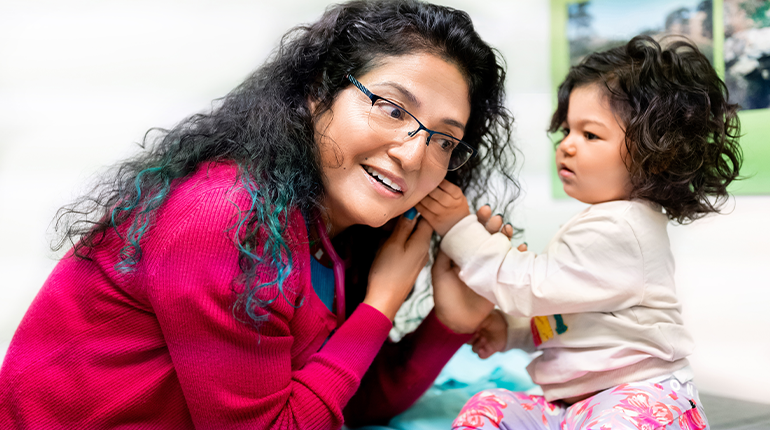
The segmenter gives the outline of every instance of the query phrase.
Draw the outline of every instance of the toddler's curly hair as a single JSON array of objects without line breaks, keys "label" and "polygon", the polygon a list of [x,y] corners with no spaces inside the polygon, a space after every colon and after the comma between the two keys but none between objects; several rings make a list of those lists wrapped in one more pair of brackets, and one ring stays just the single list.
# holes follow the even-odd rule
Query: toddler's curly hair
[{"label": "toddler's curly hair", "polygon": [[661,204],[670,219],[680,223],[687,223],[713,212],[718,212],[729,196],[727,186],[738,178],[742,155],[739,144],[740,124],[737,114],[739,106],[728,102],[728,90],[706,57],[689,41],[677,39],[664,48],[649,36],[636,36],[623,46],[591,54],[578,65],[571,68],[567,77],[558,90],[558,104],[550,123],[549,132],[557,132],[566,120],[570,94],[575,87],[597,84],[605,90],[611,106],[625,130],[625,145],[629,156],[625,159],[633,189],[630,197],[649,200]]}]

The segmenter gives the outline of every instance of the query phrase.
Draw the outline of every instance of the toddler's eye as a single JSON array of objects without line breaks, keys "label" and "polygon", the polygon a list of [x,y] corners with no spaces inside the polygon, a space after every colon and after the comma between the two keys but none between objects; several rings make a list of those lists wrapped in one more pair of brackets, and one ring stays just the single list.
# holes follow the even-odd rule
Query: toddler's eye
[{"label": "toddler's eye", "polygon": [[570,129],[568,128],[563,128],[562,127],[561,132],[563,135],[563,137],[567,137],[569,135],[570,131]]},{"label": "toddler's eye", "polygon": [[592,133],[588,132],[587,131],[585,137],[589,140],[594,140],[599,138],[598,136]]}]

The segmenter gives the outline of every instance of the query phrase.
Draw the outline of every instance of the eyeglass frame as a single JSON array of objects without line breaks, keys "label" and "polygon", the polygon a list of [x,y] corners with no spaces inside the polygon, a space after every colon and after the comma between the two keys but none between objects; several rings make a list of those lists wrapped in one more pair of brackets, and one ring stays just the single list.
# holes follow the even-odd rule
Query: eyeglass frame
[{"label": "eyeglass frame", "polygon": [[412,117],[419,126],[416,130],[407,133],[408,137],[413,137],[420,131],[425,130],[428,134],[426,141],[426,147],[428,146],[432,137],[436,134],[450,138],[457,141],[459,146],[461,145],[470,150],[470,156],[458,166],[452,169],[446,168],[447,171],[456,171],[470,160],[477,154],[477,150],[464,141],[448,134],[429,129],[422,124],[416,117],[403,107],[388,99],[374,94],[370,91],[350,74],[348,73],[345,77],[355,86],[365,94],[371,101],[373,107],[377,100],[382,100],[391,104]]}]

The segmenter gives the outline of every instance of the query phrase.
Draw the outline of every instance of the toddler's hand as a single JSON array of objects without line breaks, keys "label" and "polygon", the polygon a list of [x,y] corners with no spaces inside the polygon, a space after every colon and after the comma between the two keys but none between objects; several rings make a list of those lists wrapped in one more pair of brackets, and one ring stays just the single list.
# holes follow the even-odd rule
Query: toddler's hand
[{"label": "toddler's hand", "polygon": [[419,211],[421,215],[433,228],[440,236],[444,236],[455,224],[465,217],[470,214],[467,200],[460,188],[445,179],[427,196],[414,207]]},{"label": "toddler's hand", "polygon": [[512,237],[514,232],[513,227],[510,223],[503,224],[503,218],[501,214],[492,215],[492,210],[490,204],[486,204],[477,210],[477,218],[478,222],[485,226],[485,227],[489,233],[493,233],[500,232],[507,236],[510,240]]},{"label": "toddler's hand", "polygon": [[507,340],[507,323],[501,311],[495,309],[484,319],[471,339],[468,343],[472,345],[472,349],[480,358],[485,359],[497,352],[502,352],[505,348]]}]

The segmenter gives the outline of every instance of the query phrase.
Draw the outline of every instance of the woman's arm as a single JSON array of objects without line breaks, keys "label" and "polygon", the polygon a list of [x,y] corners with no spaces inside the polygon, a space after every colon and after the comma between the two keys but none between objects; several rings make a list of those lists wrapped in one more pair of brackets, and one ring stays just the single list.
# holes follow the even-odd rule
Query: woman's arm
[{"label": "woman's arm", "polygon": [[[289,242],[294,244],[294,269],[284,284],[285,300],[274,287],[263,290],[262,299],[275,298],[268,308],[269,318],[256,329],[234,317],[232,305],[237,295],[233,290],[233,280],[239,275],[238,256],[229,227],[236,212],[226,187],[195,194],[192,204],[178,204],[179,195],[172,195],[155,228],[157,243],[146,248],[143,262],[148,264],[150,300],[164,336],[174,369],[180,383],[193,421],[198,428],[263,429],[273,428],[320,429],[339,428],[342,424],[342,409],[353,394],[387,336],[392,324],[382,313],[366,305],[361,305],[320,350],[305,360],[298,358],[298,350],[319,349],[330,328],[324,327],[324,321],[303,304],[299,288],[310,277],[302,271],[297,244],[303,241],[302,217],[295,213],[288,228]],[[270,281],[274,275],[266,271],[259,274],[258,282]],[[174,232],[164,238],[162,232]]]},{"label": "woman's arm", "polygon": [[350,401],[344,411],[346,424],[352,427],[364,425],[385,425],[390,419],[406,410],[430,387],[444,366],[459,348],[470,339],[471,334],[457,334],[441,323],[432,311],[415,331],[406,336],[399,343],[386,342],[362,381],[359,389]]}]

